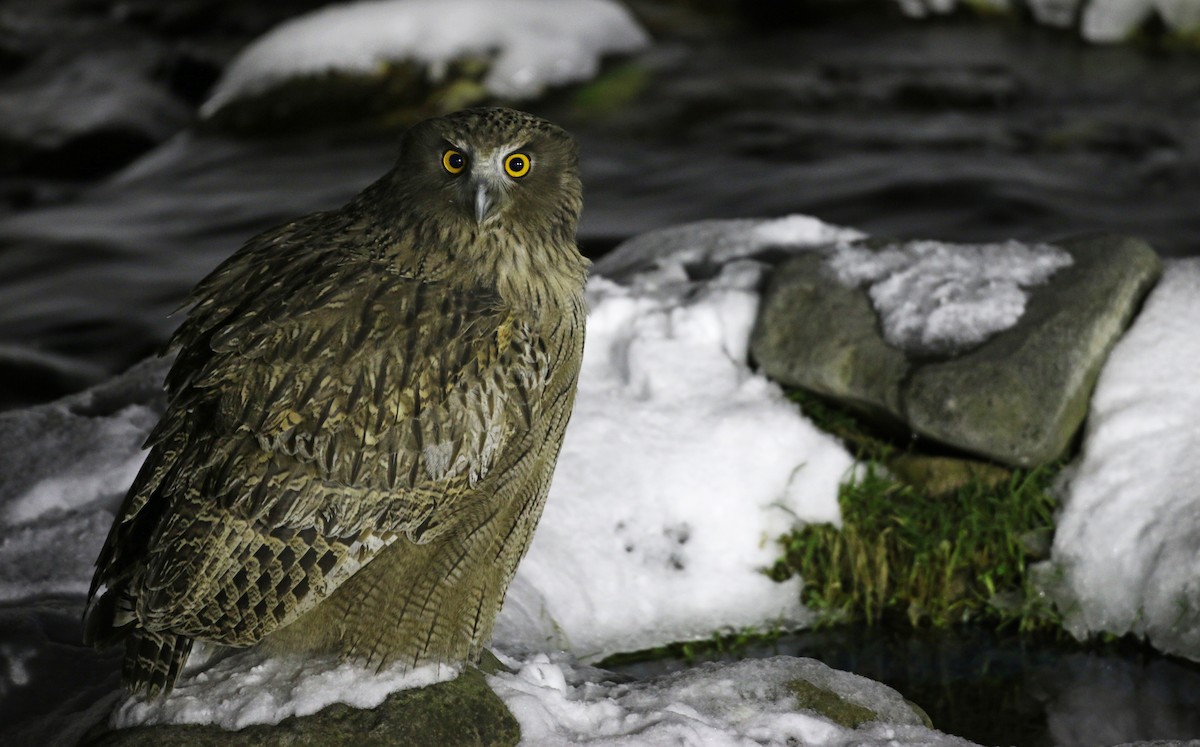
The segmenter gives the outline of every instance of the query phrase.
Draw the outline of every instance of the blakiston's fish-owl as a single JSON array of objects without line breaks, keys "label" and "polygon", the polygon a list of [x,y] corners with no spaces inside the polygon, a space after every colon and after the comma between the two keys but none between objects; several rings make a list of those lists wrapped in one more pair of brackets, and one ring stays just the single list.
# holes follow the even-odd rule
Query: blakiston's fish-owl
[{"label": "blakiston's fish-owl", "polygon": [[500,107],[468,110],[422,122],[405,133],[396,167],[339,210],[309,215],[255,237],[199,284],[190,299],[190,312],[171,342],[178,355],[166,381],[170,405],[148,441],[151,451],[122,505],[97,562],[85,623],[85,640],[98,646],[125,640],[124,680],[131,690],[153,695],[171,690],[196,639],[234,647],[267,641],[283,650],[333,653],[375,665],[475,662],[489,637],[502,600],[542,509],[573,402],[584,343],[586,266],[574,243],[581,201],[576,147],[568,133],[539,118]]}]

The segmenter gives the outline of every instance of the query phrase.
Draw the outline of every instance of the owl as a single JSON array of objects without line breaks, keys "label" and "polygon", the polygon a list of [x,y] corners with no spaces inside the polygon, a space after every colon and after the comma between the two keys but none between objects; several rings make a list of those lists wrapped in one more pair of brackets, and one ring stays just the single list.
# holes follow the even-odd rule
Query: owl
[{"label": "owl", "polygon": [[573,403],[584,345],[586,260],[577,251],[575,236],[582,200],[575,143],[565,131],[535,116],[503,108],[478,108],[427,120],[405,132],[395,167],[341,209],[306,216],[253,238],[193,289],[187,317],[170,342],[177,356],[166,380],[170,405],[148,439],[149,455],[125,498],[96,563],[84,624],[84,641],[101,647],[124,641],[123,680],[131,690],[151,697],[171,691],[196,640],[235,648],[258,644],[282,651],[331,654],[377,666],[475,662],[488,639],[505,593],[540,516]]}]

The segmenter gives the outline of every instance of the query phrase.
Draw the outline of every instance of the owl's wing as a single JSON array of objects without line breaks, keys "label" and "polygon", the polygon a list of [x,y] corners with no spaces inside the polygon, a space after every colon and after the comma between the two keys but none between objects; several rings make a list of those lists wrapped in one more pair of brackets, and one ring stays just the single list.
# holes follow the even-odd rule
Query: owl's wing
[{"label": "owl's wing", "polygon": [[120,594],[108,625],[114,629],[138,619],[144,627],[233,644],[249,644],[308,610],[402,533],[417,542],[428,537],[492,466],[514,429],[529,426],[550,368],[542,346],[483,289],[463,290],[398,274],[381,262],[331,253],[290,254],[261,244],[247,246],[198,287],[192,312],[175,337],[179,356],[168,378],[171,404],[149,442],[154,447],[130,492],[98,562],[95,583]]}]

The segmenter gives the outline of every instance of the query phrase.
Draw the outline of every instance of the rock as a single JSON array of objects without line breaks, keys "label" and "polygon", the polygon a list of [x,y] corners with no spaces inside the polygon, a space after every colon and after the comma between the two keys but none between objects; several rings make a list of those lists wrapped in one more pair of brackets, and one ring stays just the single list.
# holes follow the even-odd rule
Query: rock
[{"label": "rock", "polygon": [[794,680],[787,683],[788,688],[795,694],[798,705],[801,709],[818,713],[840,725],[849,728],[855,728],[878,718],[877,714],[864,706],[851,702],[834,692],[823,689],[805,680]]},{"label": "rock", "polygon": [[785,657],[778,657],[778,661],[787,661],[799,676],[786,682],[785,686],[795,697],[798,709],[827,719],[846,728],[855,729],[871,722],[879,722],[900,725],[933,727],[929,717],[921,708],[887,686],[850,673],[830,668],[817,660]]},{"label": "rock", "polygon": [[1014,325],[966,351],[949,357],[914,356],[884,342],[879,320],[866,290],[841,285],[826,264],[826,255],[815,253],[794,258],[777,268],[767,286],[751,340],[751,353],[767,375],[787,385],[804,388],[844,403],[885,427],[901,427],[943,444],[1015,467],[1031,467],[1064,458],[1085,415],[1091,391],[1107,354],[1135,315],[1140,303],[1161,274],[1161,261],[1145,242],[1132,238],[1100,235],[1056,244],[1072,256],[1073,264],[1054,273],[1045,284],[1029,288],[1024,313]]},{"label": "rock", "polygon": [[353,71],[330,71],[284,79],[258,93],[237,98],[215,110],[203,121],[204,127],[243,135],[268,136],[354,123],[386,127],[397,122],[410,123],[458,109],[483,103],[490,99],[481,82],[489,67],[486,59],[464,58],[451,63],[436,79],[424,65],[406,61],[389,62],[368,73]]},{"label": "rock", "polygon": [[288,718],[275,725],[253,725],[234,732],[209,725],[157,725],[118,730],[95,729],[82,742],[83,747],[191,747],[284,746],[291,747],[347,745],[358,747],[413,745],[466,746],[516,745],[520,739],[520,726],[488,684],[481,670],[470,668],[456,679],[427,687],[395,692],[375,709],[357,709],[341,704],[332,705],[310,716]]},{"label": "rock", "polygon": [[603,57],[637,51],[649,45],[649,37],[622,5],[606,0],[563,0],[561,13],[547,15],[535,4],[507,0],[483,16],[447,24],[441,2],[405,2],[354,3],[330,6],[287,20],[248,46],[230,63],[200,111],[209,126],[248,134],[273,135],[282,131],[336,124],[378,126],[410,121],[476,104],[525,102],[542,97],[549,91],[595,79]]}]

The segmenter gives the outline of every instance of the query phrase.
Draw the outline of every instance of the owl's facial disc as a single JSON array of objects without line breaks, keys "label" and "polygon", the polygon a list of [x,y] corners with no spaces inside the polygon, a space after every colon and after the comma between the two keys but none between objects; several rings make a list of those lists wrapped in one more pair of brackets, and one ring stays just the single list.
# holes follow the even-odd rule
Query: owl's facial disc
[{"label": "owl's facial disc", "polygon": [[480,225],[496,216],[509,201],[517,182],[530,171],[532,160],[527,153],[508,145],[488,151],[470,153],[466,148],[451,148],[443,151],[442,164],[446,172],[455,177],[460,177],[460,193],[463,205]]}]

